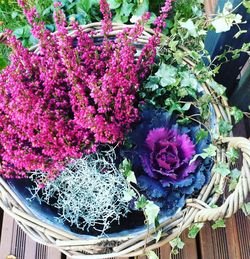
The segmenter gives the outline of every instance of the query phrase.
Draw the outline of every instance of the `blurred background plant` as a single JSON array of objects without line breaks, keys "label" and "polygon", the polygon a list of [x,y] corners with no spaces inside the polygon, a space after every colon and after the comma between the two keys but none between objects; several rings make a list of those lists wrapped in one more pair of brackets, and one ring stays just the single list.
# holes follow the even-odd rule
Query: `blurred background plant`
[{"label": "blurred background plant", "polygon": [[[101,20],[101,15],[99,9],[99,0],[28,0],[31,5],[35,5],[39,13],[42,20],[46,22],[46,27],[53,31],[55,30],[53,15],[54,8],[53,3],[58,1],[62,3],[63,9],[69,20],[76,20],[81,24],[87,24],[91,22],[95,22]],[[17,0],[0,0],[0,32],[7,28],[11,29],[18,39],[22,40],[23,45],[27,47],[36,44],[36,40],[30,32],[31,28],[17,4]],[[164,0],[157,0],[153,1],[145,0],[108,0],[113,14],[113,21],[126,23],[133,22],[145,12],[148,11],[152,12],[151,23],[157,14],[160,7]],[[192,6],[198,1],[196,0],[178,0],[175,4],[175,12],[180,13],[182,17],[190,18],[193,14]],[[8,57],[10,50],[1,44],[0,47],[0,70],[4,68],[8,63]],[[163,33],[168,34],[169,30],[174,27],[174,22],[171,18],[167,21],[168,27]]]}]

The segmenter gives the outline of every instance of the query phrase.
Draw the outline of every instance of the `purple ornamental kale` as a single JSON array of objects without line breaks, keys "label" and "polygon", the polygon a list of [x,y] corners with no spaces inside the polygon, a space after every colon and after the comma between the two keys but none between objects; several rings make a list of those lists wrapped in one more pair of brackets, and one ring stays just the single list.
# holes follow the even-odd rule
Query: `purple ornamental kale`
[{"label": "purple ornamental kale", "polygon": [[199,158],[192,162],[191,161],[194,155],[202,152],[203,149],[207,147],[210,142],[209,136],[197,143],[195,137],[201,128],[196,124],[191,124],[186,127],[177,124],[175,115],[167,112],[161,109],[155,110],[149,109],[145,109],[141,116],[141,123],[130,136],[136,148],[132,152],[132,156],[133,168],[137,175],[138,179],[138,184],[141,190],[149,200],[153,201],[160,206],[165,215],[171,215],[175,213],[178,208],[183,206],[186,197],[201,189],[208,180],[210,176],[210,171],[212,163],[210,159],[203,160]]}]

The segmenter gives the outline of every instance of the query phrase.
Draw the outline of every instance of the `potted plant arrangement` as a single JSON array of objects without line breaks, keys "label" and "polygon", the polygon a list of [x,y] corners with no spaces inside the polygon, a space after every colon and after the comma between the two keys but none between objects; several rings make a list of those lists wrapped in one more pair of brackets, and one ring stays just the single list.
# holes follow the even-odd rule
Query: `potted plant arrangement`
[{"label": "potted plant arrangement", "polygon": [[[101,21],[81,26],[76,19],[70,19],[69,25],[60,1],[54,3],[55,32],[51,32],[39,18],[37,10],[24,0],[17,0],[31,26],[31,32],[38,43],[28,50],[8,29],[0,38],[11,48],[10,63],[0,74],[0,138],[1,206],[18,221],[21,227],[37,241],[55,246],[71,258],[107,258],[117,256],[133,256],[145,254],[150,258],[157,258],[152,250],[170,241],[174,249],[181,242],[179,236],[182,230],[191,226],[200,229],[203,221],[212,220],[219,224],[223,218],[229,217],[243,206],[250,188],[249,162],[250,144],[247,139],[231,137],[233,125],[245,115],[238,108],[228,106],[224,87],[212,79],[218,68],[213,66],[203,44],[207,29],[212,26],[218,32],[229,30],[232,25],[242,23],[241,15],[235,14],[231,4],[227,3],[221,13],[209,20],[204,16],[201,2],[196,0],[187,17],[183,17],[182,8],[176,13],[173,7],[178,8],[178,1],[166,0],[156,17],[147,12],[140,17],[133,15],[132,20],[135,24],[124,24],[112,22],[112,14],[108,1],[114,7],[113,1],[100,0]],[[217,206],[216,202],[227,186],[228,182],[230,194],[221,206]],[[242,171],[230,169],[239,156],[239,150],[243,153]],[[125,19],[123,4],[117,0],[116,19]],[[250,47],[247,43],[241,50],[229,50],[235,56],[243,51],[247,52]]]}]

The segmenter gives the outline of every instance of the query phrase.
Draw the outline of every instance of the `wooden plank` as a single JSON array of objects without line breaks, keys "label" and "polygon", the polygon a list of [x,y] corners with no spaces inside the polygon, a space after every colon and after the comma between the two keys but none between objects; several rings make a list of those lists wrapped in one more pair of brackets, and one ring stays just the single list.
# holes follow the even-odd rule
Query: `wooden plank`
[{"label": "wooden plank", "polygon": [[49,247],[48,250],[48,254],[46,259],[61,259],[61,253],[58,249],[51,247]]},{"label": "wooden plank", "polygon": [[165,245],[160,248],[160,258],[172,259],[171,258],[171,248],[169,244]]},{"label": "wooden plank", "polygon": [[196,239],[192,239],[188,238],[188,230],[186,230],[182,233],[181,237],[185,244],[184,248],[183,249],[183,258],[186,259],[198,259],[197,248]]},{"label": "wooden plank", "polygon": [[232,217],[226,221],[226,236],[228,248],[228,251],[229,259],[241,258],[240,250],[239,247],[239,243],[238,232],[234,230],[237,230],[237,224],[234,216]]},{"label": "wooden plank", "polygon": [[25,254],[26,238],[25,234],[21,228],[17,225],[16,231],[16,235],[13,235],[13,239],[15,239],[15,245],[14,249],[15,249],[14,255],[19,259],[25,259]]},{"label": "wooden plank", "polygon": [[203,227],[198,235],[199,244],[200,252],[201,259],[207,259],[207,258],[211,259],[215,259],[213,243],[212,232],[211,227],[209,223],[205,223],[204,227]]},{"label": "wooden plank", "polygon": [[13,243],[13,236],[15,235],[16,231],[16,225],[14,221],[8,214],[4,213],[3,220],[1,236],[0,251],[0,253],[3,258],[5,258],[10,255],[14,255],[15,250],[14,252],[13,248],[14,246]]},{"label": "wooden plank", "polygon": [[215,258],[218,259],[228,259],[229,257],[228,247],[227,245],[226,232],[225,228],[217,228],[219,229],[212,230],[213,244],[213,249],[215,254]]},{"label": "wooden plank", "polygon": [[240,212],[237,212],[235,217],[238,235],[239,241],[239,247],[241,255],[241,259],[249,259],[250,257],[250,220],[244,215],[242,211],[238,211]]},{"label": "wooden plank", "polygon": [[47,247],[41,244],[37,244],[36,251],[36,257],[34,258],[39,259],[46,259],[47,257]]},{"label": "wooden plank", "polygon": [[[3,217],[4,212],[3,211],[0,206],[0,238],[1,238],[2,229]],[[2,239],[0,239],[0,240],[1,240]]]},{"label": "wooden plank", "polygon": [[26,235],[26,245],[25,254],[25,258],[35,258],[36,250],[36,242],[32,240],[29,236]]}]

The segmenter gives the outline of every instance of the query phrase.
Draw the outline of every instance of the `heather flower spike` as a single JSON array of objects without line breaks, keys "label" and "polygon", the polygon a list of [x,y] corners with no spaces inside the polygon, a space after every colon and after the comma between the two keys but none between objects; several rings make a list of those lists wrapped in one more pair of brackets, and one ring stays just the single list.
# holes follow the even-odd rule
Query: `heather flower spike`
[{"label": "heather flower spike", "polygon": [[106,0],[100,0],[100,11],[101,11],[103,15],[102,24],[102,28],[104,35],[107,35],[110,31],[111,33],[112,27],[112,14],[109,5]]},{"label": "heather flower spike", "polygon": [[[72,24],[75,31],[73,35],[68,35],[66,19],[59,3],[55,3],[56,12],[54,16],[57,29],[57,33],[51,33],[45,26],[45,22],[38,22],[38,14],[34,8],[30,8],[26,1],[18,0],[19,3],[32,27],[31,33],[39,40],[39,46],[36,52],[32,52],[22,46],[21,42],[12,35],[11,31],[7,31],[7,44],[13,49],[10,59],[10,65],[4,69],[0,75],[0,158],[1,164],[0,173],[8,177],[25,177],[27,171],[41,170],[48,173],[49,177],[54,178],[72,158],[80,158],[83,154],[95,152],[97,147],[101,144],[120,144],[133,125],[138,121],[139,117],[137,94],[141,79],[146,75],[154,61],[157,46],[159,42],[159,33],[152,37],[144,48],[137,64],[135,61],[136,47],[132,44],[142,33],[150,14],[146,13],[133,28],[127,29],[117,35],[115,40],[106,37],[102,44],[98,43],[91,37],[93,33],[86,33],[76,22]],[[105,36],[112,30],[111,14],[107,1],[101,0],[100,5],[103,14],[102,29]],[[165,18],[170,7],[165,7],[160,17]],[[144,71],[141,75],[138,71]]]}]

